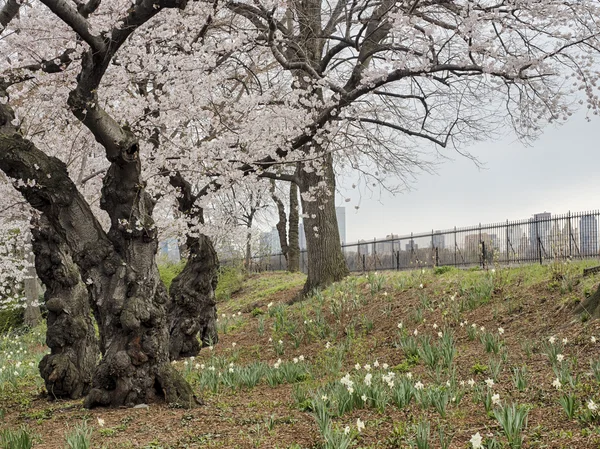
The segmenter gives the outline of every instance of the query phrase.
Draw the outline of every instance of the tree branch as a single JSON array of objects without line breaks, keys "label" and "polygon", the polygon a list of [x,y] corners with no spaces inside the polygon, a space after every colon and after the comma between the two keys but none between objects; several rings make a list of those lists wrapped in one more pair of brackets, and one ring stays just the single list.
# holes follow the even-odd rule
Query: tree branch
[{"label": "tree branch", "polygon": [[91,47],[94,52],[100,53],[104,53],[107,48],[105,41],[101,37],[91,34],[89,30],[90,26],[85,17],[75,8],[65,0],[41,0],[51,11],[70,27]]},{"label": "tree branch", "polygon": [[0,11],[0,34],[1,34],[13,18],[17,16],[19,12],[20,4],[15,0],[6,0],[6,2]]}]

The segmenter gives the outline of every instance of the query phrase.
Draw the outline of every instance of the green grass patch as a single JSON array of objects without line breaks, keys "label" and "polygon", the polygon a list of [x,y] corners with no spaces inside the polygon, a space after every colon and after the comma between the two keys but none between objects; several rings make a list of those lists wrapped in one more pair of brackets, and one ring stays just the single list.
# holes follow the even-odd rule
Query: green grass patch
[{"label": "green grass patch", "polygon": [[231,266],[222,266],[219,270],[218,283],[217,288],[215,293],[217,302],[229,300],[233,294],[241,290],[245,279],[244,271],[241,267]]}]

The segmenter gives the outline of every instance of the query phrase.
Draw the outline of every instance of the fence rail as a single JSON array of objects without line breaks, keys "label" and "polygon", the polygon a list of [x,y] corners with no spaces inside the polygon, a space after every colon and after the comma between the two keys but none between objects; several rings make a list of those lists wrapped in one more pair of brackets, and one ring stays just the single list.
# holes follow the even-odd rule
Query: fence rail
[{"label": "fence rail", "polygon": [[[530,263],[543,263],[550,260],[573,258],[599,258],[599,231],[600,211],[558,214],[553,216],[548,213],[538,214],[529,219],[474,226],[400,236],[390,236],[384,239],[363,240],[356,243],[341,245],[349,271],[400,270],[423,267],[444,266],[466,267],[479,265],[485,267],[495,263],[508,265]],[[287,269],[284,254],[279,253],[254,257],[249,268],[254,271],[283,270]],[[301,250],[300,265],[302,271],[307,272],[307,250]]]}]

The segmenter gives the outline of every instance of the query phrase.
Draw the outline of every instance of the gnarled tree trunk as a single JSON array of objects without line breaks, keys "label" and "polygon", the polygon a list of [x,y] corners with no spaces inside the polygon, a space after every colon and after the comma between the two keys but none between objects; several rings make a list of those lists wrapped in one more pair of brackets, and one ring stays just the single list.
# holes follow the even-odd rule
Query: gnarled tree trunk
[{"label": "gnarled tree trunk", "polygon": [[[99,323],[103,337],[104,356],[95,373],[92,388],[85,401],[86,408],[97,405],[128,406],[163,399],[167,402],[189,407],[195,405],[196,399],[190,387],[171,365],[169,357],[169,329],[167,315],[170,300],[165,287],[160,278],[155,259],[158,246],[157,232],[151,217],[154,203],[143,187],[138,145],[134,136],[121,128],[121,139],[117,148],[108,156],[111,163],[103,182],[101,206],[110,215],[111,227],[108,235],[120,264],[111,268],[112,273],[100,279],[100,286],[104,294],[96,296],[97,311],[100,316]],[[108,117],[100,117],[110,122]]]},{"label": "gnarled tree trunk", "polygon": [[[169,359],[169,334],[166,315],[169,298],[160,278],[155,261],[157,246],[156,232],[150,217],[153,205],[143,187],[140,177],[141,169],[136,148],[124,148],[121,155],[114,158],[104,181],[102,205],[111,217],[112,226],[108,236],[102,229],[85,201],[69,177],[65,164],[46,155],[9,127],[12,113],[6,105],[0,105],[0,167],[9,177],[21,181],[16,185],[29,203],[44,214],[52,227],[62,238],[91,293],[94,311],[101,335],[101,349],[104,355],[93,376],[92,387],[85,401],[85,406],[105,405],[118,406],[145,403],[158,399],[187,406],[195,405],[196,400],[190,387],[171,365]],[[35,185],[28,184],[27,180],[35,180]],[[43,279],[45,273],[37,273]]]},{"label": "gnarled tree trunk", "polygon": [[79,270],[71,258],[70,251],[60,236],[50,225],[47,219],[42,216],[34,225],[33,231],[34,238],[32,242],[37,272],[46,287],[44,298],[48,312],[47,323],[46,342],[52,352],[43,357],[39,364],[39,369],[49,395],[54,398],[68,397],[74,399],[86,394],[90,390],[92,378],[99,356],[99,349],[92,320],[87,289],[80,276]]},{"label": "gnarled tree trunk", "polygon": [[204,346],[216,344],[218,340],[216,325],[216,312],[215,293],[218,278],[217,273],[219,265],[216,251],[210,238],[201,234],[198,238],[189,237],[186,242],[190,252],[187,262],[181,273],[173,280],[170,288],[171,304],[168,312],[170,324],[170,356],[172,360],[178,358],[198,355],[201,347],[198,338],[199,336]]},{"label": "gnarled tree trunk", "polygon": [[[299,170],[298,175],[300,181],[299,186],[304,217],[303,219],[307,245],[308,276],[302,292],[304,295],[308,294],[314,289],[323,288],[334,282],[339,281],[346,277],[349,273],[341,248],[341,243],[335,209],[335,177],[331,153],[318,160],[321,164],[317,170]],[[313,186],[324,186],[317,189]]]}]

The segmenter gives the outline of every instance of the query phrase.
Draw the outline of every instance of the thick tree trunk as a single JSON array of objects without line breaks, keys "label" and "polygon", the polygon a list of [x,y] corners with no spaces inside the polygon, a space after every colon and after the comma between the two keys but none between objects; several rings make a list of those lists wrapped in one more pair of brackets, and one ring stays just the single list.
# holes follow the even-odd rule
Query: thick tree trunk
[{"label": "thick tree trunk", "polygon": [[[320,161],[322,165],[318,169],[309,171],[302,169],[298,173],[302,207],[304,215],[303,219],[307,246],[308,276],[302,292],[303,295],[309,294],[313,289],[319,289],[327,286],[346,277],[349,273],[342,250],[335,209],[335,177],[333,166],[332,156],[328,153]],[[322,186],[319,190],[313,186]]]},{"label": "thick tree trunk", "polygon": [[169,357],[170,337],[167,310],[170,300],[165,287],[160,278],[155,259],[158,245],[157,232],[151,217],[154,204],[148,193],[144,190],[137,143],[134,137],[125,132],[118,153],[112,156],[111,165],[104,179],[101,202],[101,207],[108,212],[111,219],[111,228],[108,235],[121,262],[116,268],[114,274],[101,280],[101,287],[105,294],[97,297],[97,309],[104,347],[104,356],[95,373],[92,388],[85,401],[85,407],[92,407],[96,405],[127,406],[155,401],[161,399],[187,407],[195,405],[196,399],[190,387],[171,365]]},{"label": "thick tree trunk", "polygon": [[205,346],[216,344],[218,340],[216,325],[216,312],[215,293],[218,278],[217,274],[219,265],[216,251],[210,238],[201,234],[198,238],[188,238],[187,246],[190,250],[190,254],[184,269],[173,281],[170,288],[171,304],[169,309],[170,331],[170,356],[172,360],[178,358],[198,355],[201,348],[198,335]]},{"label": "thick tree trunk", "polygon": [[299,271],[300,267],[299,229],[298,192],[298,188],[296,184],[292,182],[290,185],[290,191],[289,202],[290,206],[289,219],[289,240],[287,260],[288,264],[288,271],[293,272]]},{"label": "thick tree trunk", "polygon": [[38,304],[40,294],[38,286],[38,278],[36,274],[34,254],[32,254],[27,257],[29,265],[31,264],[27,271],[27,277],[24,281],[24,292],[26,300],[26,306],[24,314],[24,324],[30,328],[33,328],[40,324],[42,317],[40,310],[39,303]]},{"label": "thick tree trunk", "polygon": [[32,242],[35,255],[36,270],[46,287],[44,298],[48,312],[46,342],[52,352],[43,357],[39,364],[39,369],[48,393],[51,398],[68,397],[74,399],[86,394],[90,390],[92,378],[99,356],[98,344],[92,319],[87,288],[81,279],[78,268],[72,260],[69,249],[51,226],[46,218],[43,217],[37,221],[33,230],[34,238]]},{"label": "thick tree trunk", "polygon": [[[171,359],[189,356],[197,355],[201,348],[198,336],[204,345],[209,345],[217,343],[215,291],[217,286],[219,262],[212,240],[207,236],[192,237],[190,232],[187,236],[185,245],[189,253],[185,267],[182,271],[173,281],[170,288],[171,303],[168,312],[168,317],[170,333],[170,353]],[[200,223],[204,223],[203,209],[194,205],[196,201],[210,186],[209,184],[196,195],[193,194],[192,185],[179,173],[169,173],[170,184],[179,190],[180,194],[178,198],[179,211],[190,218],[194,218]]]},{"label": "thick tree trunk", "polygon": [[[0,167],[8,176],[20,181],[17,186],[31,205],[45,214],[53,228],[63,239],[92,296],[94,311],[101,332],[101,349],[104,355],[93,376],[92,388],[85,401],[85,406],[106,405],[116,406],[143,403],[158,399],[187,406],[195,405],[195,398],[190,387],[172,367],[169,360],[169,331],[166,318],[166,310],[169,300],[166,290],[159,277],[155,259],[157,244],[156,232],[151,219],[152,203],[144,190],[136,147],[123,149],[123,154],[114,158],[104,181],[102,205],[110,214],[112,225],[107,237],[68,175],[65,164],[46,155],[7,126],[13,112],[0,105]],[[28,180],[36,181],[35,185],[29,185]]]}]

